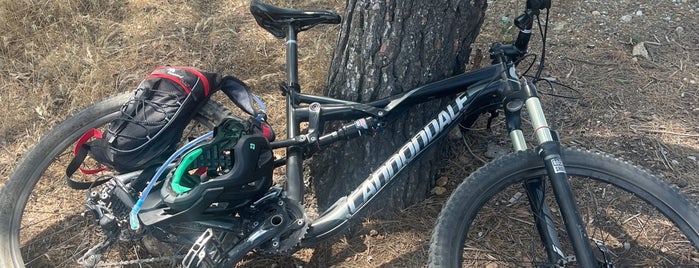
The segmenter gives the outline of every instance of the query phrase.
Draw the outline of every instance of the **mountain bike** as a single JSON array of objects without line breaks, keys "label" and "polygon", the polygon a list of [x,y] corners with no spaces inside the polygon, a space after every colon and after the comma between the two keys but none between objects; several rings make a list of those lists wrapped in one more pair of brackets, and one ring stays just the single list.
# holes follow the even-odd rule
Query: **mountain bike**
[{"label": "mountain bike", "polygon": [[[119,114],[119,108],[130,96],[125,94],[97,103],[71,116],[44,136],[18,165],[0,194],[0,267],[139,266],[161,266],[180,264],[186,267],[230,267],[247,256],[289,254],[300,248],[313,246],[344,231],[394,180],[408,166],[458,126],[469,127],[480,114],[496,110],[503,110],[507,130],[515,152],[496,159],[474,172],[453,191],[438,217],[430,243],[428,264],[432,267],[485,266],[491,263],[504,266],[564,267],[663,266],[697,266],[699,239],[699,207],[675,187],[642,169],[608,155],[561,147],[558,133],[548,125],[537,92],[538,75],[530,79],[518,73],[516,67],[526,55],[533,25],[541,10],[548,10],[552,2],[528,0],[525,12],[514,21],[520,31],[514,44],[493,43],[490,49],[491,65],[428,84],[398,95],[365,103],[361,103],[301,93],[298,85],[297,34],[319,24],[339,24],[340,16],[332,11],[312,11],[288,9],[252,1],[251,10],[258,23],[277,37],[286,39],[287,81],[281,86],[286,99],[287,138],[280,141],[236,142],[235,151],[221,151],[227,155],[263,147],[270,149],[286,148],[286,157],[273,160],[273,167],[286,167],[286,179],[283,186],[272,186],[271,178],[245,181],[232,190],[221,190],[229,185],[194,191],[217,177],[189,184],[193,190],[173,196],[190,198],[181,208],[163,205],[173,194],[165,190],[173,185],[150,170],[100,175],[108,182],[81,192],[68,188],[61,176],[72,155],[71,149],[83,133],[94,128],[102,128]],[[303,161],[331,143],[375,135],[378,130],[391,131],[387,125],[408,108],[435,98],[451,98],[437,114],[381,164],[358,186],[315,219],[308,218],[304,206]],[[185,145],[206,141],[230,142],[224,129],[237,117],[221,104],[210,100],[198,113],[184,136]],[[530,122],[536,141],[535,148],[528,148],[521,122]],[[172,175],[189,159],[186,151],[180,162],[165,163],[159,168]],[[220,190],[232,197],[223,203],[209,196]],[[97,175],[83,175],[84,182],[95,181]],[[250,189],[263,190],[263,194],[248,196]],[[210,130],[215,128],[217,132],[212,140]],[[332,128],[326,122],[340,122]],[[188,143],[187,137],[198,137]],[[301,123],[308,124],[302,132]]]}]

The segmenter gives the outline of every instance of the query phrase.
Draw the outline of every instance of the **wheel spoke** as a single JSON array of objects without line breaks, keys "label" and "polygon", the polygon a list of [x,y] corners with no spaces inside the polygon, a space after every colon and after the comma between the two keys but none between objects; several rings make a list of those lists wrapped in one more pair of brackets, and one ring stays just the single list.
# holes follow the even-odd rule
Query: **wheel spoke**
[{"label": "wheel spoke", "polygon": [[[602,262],[603,248],[607,248],[608,256],[616,266],[698,266],[699,251],[691,241],[698,242],[699,238],[694,232],[699,224],[699,210],[694,203],[666,183],[646,172],[613,158],[581,151],[565,150],[562,156],[569,176],[572,191],[595,254]],[[500,266],[561,265],[574,260],[572,247],[568,241],[564,223],[550,187],[546,187],[544,199],[550,208],[551,216],[557,235],[562,240],[559,245],[565,257],[556,263],[547,263],[549,258],[539,236],[537,228],[530,223],[535,219],[527,198],[514,200],[510,198],[522,190],[521,183],[531,178],[546,176],[546,171],[537,155],[532,150],[510,155],[495,161],[474,173],[457,188],[443,209],[433,236],[430,257],[433,264],[436,255],[438,260],[461,261],[463,267],[496,265]],[[468,230],[463,241],[453,241],[456,230]],[[456,252],[448,247],[456,243],[463,243],[463,250]],[[690,231],[686,233],[681,230],[684,226]]]},{"label": "wheel spoke", "polygon": [[[70,189],[64,179],[66,167],[73,157],[72,153],[73,147],[80,134],[91,128],[103,129],[118,113],[119,108],[132,94],[125,94],[91,106],[69,118],[46,135],[15,169],[15,172],[6,183],[0,199],[0,203],[10,204],[3,213],[14,213],[21,211],[21,215],[0,218],[0,224],[6,225],[9,232],[0,233],[0,241],[4,241],[0,253],[1,266],[18,266],[22,264],[32,267],[73,267],[77,265],[77,261],[89,249],[101,242],[104,236],[102,228],[94,224],[91,216],[84,217],[80,214],[87,209],[85,203],[87,199],[86,191]],[[120,241],[108,248],[103,255],[103,263],[127,263],[121,260],[131,260],[133,264],[139,264],[139,259],[147,259],[151,262],[163,262],[150,257],[161,254],[157,250],[163,248],[159,245],[152,248],[153,252],[143,247],[137,236],[131,241]],[[220,104],[208,103],[202,108],[203,112],[196,116],[194,122],[187,127],[187,132],[196,135],[207,132],[232,113]],[[117,217],[125,215],[124,208],[105,202],[105,206]],[[87,175],[77,172],[72,179],[87,182],[94,181],[97,175]],[[95,166],[94,160],[87,158],[85,165]],[[171,230],[159,230],[164,235],[171,233],[178,233]],[[100,191],[105,187],[99,186],[93,190]],[[190,246],[177,245],[186,249]],[[13,260],[21,260],[15,264]]]}]

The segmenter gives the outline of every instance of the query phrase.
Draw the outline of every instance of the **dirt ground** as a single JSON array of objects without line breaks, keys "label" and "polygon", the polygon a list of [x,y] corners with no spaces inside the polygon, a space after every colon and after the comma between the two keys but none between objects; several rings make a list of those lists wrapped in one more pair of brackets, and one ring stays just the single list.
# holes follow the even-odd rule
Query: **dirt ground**
[{"label": "dirt ground", "polygon": [[[125,1],[73,2],[57,1],[0,1],[0,24],[5,30],[0,36],[0,138],[0,187],[4,184],[19,160],[44,133],[67,116],[94,101],[132,89],[149,70],[161,64],[192,65],[237,76],[247,83],[269,104],[271,119],[277,129],[283,129],[282,100],[276,86],[283,77],[283,43],[257,27],[247,10],[247,1],[161,1],[157,3],[139,0]],[[564,144],[609,153],[641,166],[677,185],[695,201],[699,201],[699,45],[699,0],[628,1],[579,1],[553,1],[547,40],[545,77],[570,87],[540,88],[545,92],[563,95],[570,98],[543,96],[543,101],[554,125],[561,133]],[[492,132],[484,130],[481,122],[478,128],[464,134],[464,139],[452,140],[454,167],[444,167],[447,193],[438,195],[407,209],[394,220],[380,220],[370,215],[351,238],[339,238],[311,259],[313,249],[306,249],[287,259],[258,260],[245,266],[295,267],[308,266],[361,267],[419,267],[424,265],[433,223],[448,193],[466,176],[490,158],[492,140],[505,134],[502,123],[494,123]],[[300,35],[301,84],[308,92],[320,92],[338,27],[323,27]],[[490,42],[508,39],[504,15],[510,19],[518,15],[525,2],[491,0],[481,34],[474,48],[471,61],[475,64],[487,62],[487,49]],[[341,13],[344,4],[340,1],[269,1],[281,6],[333,8]],[[530,51],[539,55],[541,46],[533,45]],[[540,43],[541,38],[533,37],[532,44]]]}]

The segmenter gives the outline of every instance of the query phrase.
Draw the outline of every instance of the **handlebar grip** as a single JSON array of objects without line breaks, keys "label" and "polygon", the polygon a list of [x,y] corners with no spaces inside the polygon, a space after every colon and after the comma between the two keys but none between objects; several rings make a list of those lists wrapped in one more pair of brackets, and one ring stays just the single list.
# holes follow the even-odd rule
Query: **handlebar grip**
[{"label": "handlebar grip", "polygon": [[535,9],[537,10],[550,9],[551,5],[551,0],[527,0],[526,7],[528,9]]}]

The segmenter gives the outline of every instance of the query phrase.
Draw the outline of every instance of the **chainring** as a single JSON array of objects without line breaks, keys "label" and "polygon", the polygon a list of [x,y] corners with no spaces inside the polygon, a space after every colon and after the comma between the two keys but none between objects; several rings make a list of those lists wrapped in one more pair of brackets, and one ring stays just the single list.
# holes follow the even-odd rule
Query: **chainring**
[{"label": "chainring", "polygon": [[287,229],[280,235],[261,245],[256,252],[263,255],[283,255],[290,254],[296,251],[301,241],[305,236],[309,227],[308,223],[309,221],[304,208],[298,203],[286,198],[279,198],[278,203],[283,205],[291,220],[286,227]]}]

